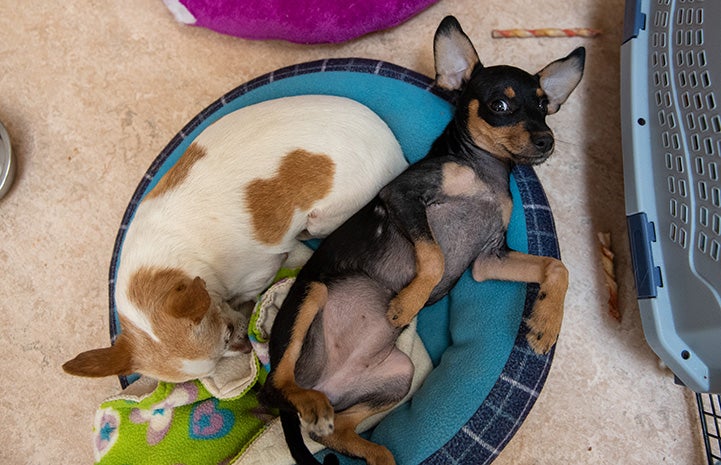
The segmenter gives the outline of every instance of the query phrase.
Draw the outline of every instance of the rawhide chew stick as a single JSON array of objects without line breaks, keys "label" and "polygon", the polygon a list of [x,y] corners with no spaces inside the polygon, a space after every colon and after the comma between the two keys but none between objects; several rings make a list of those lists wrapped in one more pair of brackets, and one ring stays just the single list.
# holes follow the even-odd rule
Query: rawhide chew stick
[{"label": "rawhide chew stick", "polygon": [[608,309],[610,315],[615,319],[620,322],[622,317],[618,305],[618,286],[616,279],[614,268],[614,260],[615,256],[611,249],[611,233],[597,233],[597,236],[600,244],[601,256],[601,263],[603,268],[605,281],[609,292]]},{"label": "rawhide chew stick", "polygon": [[492,38],[520,38],[543,37],[595,37],[601,34],[601,30],[588,28],[543,28],[539,29],[496,29],[492,30]]}]

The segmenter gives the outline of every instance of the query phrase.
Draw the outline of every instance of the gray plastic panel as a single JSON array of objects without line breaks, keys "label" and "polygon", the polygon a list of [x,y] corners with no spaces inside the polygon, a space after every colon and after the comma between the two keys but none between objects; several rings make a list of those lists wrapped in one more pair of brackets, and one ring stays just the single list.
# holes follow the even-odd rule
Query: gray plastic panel
[{"label": "gray plastic panel", "polygon": [[649,244],[654,264],[660,268],[662,285],[656,289],[656,297],[639,301],[645,334],[649,344],[660,357],[688,387],[697,392],[721,392],[721,192],[721,93],[721,2],[697,0],[640,0],[640,12],[645,15],[645,27],[622,46],[622,113],[626,208],[628,216],[644,213],[655,229],[656,241]]}]

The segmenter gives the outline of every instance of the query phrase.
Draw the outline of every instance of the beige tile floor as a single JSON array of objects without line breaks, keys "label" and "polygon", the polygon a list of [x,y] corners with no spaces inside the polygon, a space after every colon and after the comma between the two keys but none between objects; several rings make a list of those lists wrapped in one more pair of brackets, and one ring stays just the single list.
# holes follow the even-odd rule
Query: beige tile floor
[{"label": "beige tile floor", "polygon": [[[173,135],[200,110],[230,89],[247,80],[280,67],[319,58],[357,56],[386,60],[428,74],[432,72],[431,37],[440,19],[447,13],[457,14],[486,64],[511,63],[533,71],[582,44],[589,50],[585,78],[561,113],[549,120],[559,136],[557,154],[538,171],[554,209],[563,256],[571,275],[566,317],[553,368],[532,413],[495,463],[502,464],[701,464],[704,460],[692,396],[674,383],[644,342],[630,274],[624,218],[619,106],[619,50],[623,11],[623,0],[604,1],[443,0],[400,27],[337,46],[303,46],[277,42],[251,42],[177,24],[159,0],[113,2],[70,0],[62,2],[0,0],[0,118],[10,130],[19,164],[15,187],[0,203],[0,413],[0,464],[79,464],[91,462],[90,423],[98,402],[119,390],[116,379],[89,380],[65,376],[59,366],[78,351],[108,344],[106,277],[114,238],[127,202],[146,168]],[[609,319],[595,238],[598,231],[611,231],[615,239],[623,323]],[[604,29],[604,35],[595,39],[493,40],[489,33],[493,27],[589,26]]]}]

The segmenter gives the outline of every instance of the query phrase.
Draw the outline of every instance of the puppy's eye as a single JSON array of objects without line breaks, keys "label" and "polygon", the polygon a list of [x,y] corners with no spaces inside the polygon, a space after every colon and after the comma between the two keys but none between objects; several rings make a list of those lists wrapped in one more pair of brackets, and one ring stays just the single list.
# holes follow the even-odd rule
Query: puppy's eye
[{"label": "puppy's eye", "polygon": [[546,113],[547,111],[549,102],[548,98],[544,97],[540,98],[538,103],[538,107],[542,112]]},{"label": "puppy's eye", "polygon": [[510,107],[507,101],[501,99],[497,99],[490,102],[489,107],[492,111],[496,113],[503,114],[510,112]]}]

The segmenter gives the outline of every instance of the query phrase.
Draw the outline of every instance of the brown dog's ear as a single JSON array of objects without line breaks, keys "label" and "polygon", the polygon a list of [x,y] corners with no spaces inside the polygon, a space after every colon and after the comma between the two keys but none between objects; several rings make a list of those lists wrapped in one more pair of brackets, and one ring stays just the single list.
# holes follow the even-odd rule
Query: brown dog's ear
[{"label": "brown dog's ear", "polygon": [[537,73],[540,81],[540,86],[545,93],[549,101],[548,108],[548,114],[552,114],[558,111],[560,107],[566,100],[579,83],[583,75],[585,60],[585,47],[579,47],[564,58],[554,61]]},{"label": "brown dog's ear", "polygon": [[480,65],[479,57],[472,43],[462,29],[456,18],[452,16],[447,16],[442,21],[436,31],[434,38],[434,55],[436,75],[436,85],[442,88],[450,90],[459,90],[464,83],[468,81],[476,65]]},{"label": "brown dog's ear", "polygon": [[210,296],[205,287],[205,283],[199,276],[191,280],[185,279],[178,282],[175,287],[171,290],[165,304],[165,307],[171,315],[177,318],[187,318],[191,320],[196,324],[202,320],[209,308],[211,303]]},{"label": "brown dog's ear", "polygon": [[66,373],[78,376],[93,377],[101,377],[115,375],[127,375],[133,373],[133,362],[128,339],[122,333],[116,340],[115,344],[111,347],[91,350],[78,355],[61,366]]}]

